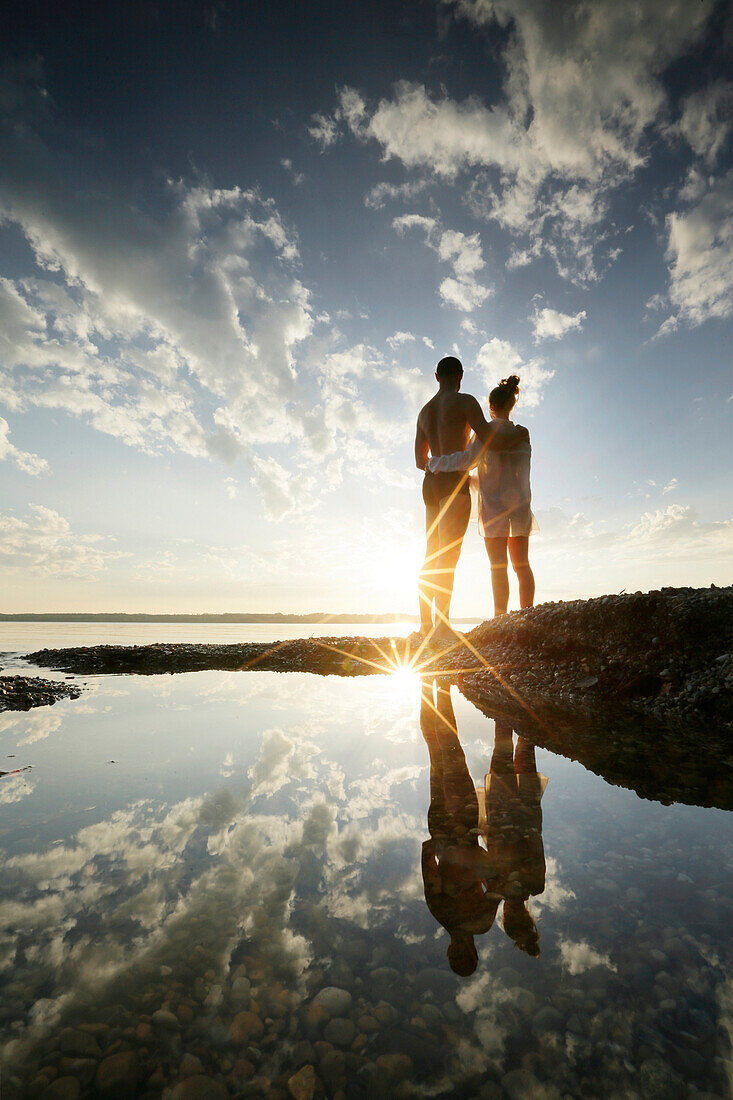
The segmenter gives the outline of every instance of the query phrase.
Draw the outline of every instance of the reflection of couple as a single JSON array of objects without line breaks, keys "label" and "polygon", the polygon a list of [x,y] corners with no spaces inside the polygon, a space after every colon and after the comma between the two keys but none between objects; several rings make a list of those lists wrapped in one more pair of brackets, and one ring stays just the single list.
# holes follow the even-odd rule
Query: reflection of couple
[{"label": "reflection of couple", "polygon": [[483,791],[474,787],[458,735],[449,689],[436,682],[435,698],[431,679],[423,678],[419,724],[430,753],[430,804],[428,812],[429,839],[422,846],[422,871],[426,902],[430,911],[451,936],[447,954],[452,969],[463,977],[474,973],[479,959],[473,936],[487,932],[493,924],[499,904],[503,901],[502,927],[518,948],[535,958],[539,953],[539,935],[527,905],[529,897],[544,892],[545,868],[540,802],[547,779],[537,774],[534,746],[519,736],[514,750],[512,727],[497,719],[494,751]]},{"label": "reflection of couple", "polygon": [[[519,582],[520,607],[533,606],[534,580],[528,557],[529,536],[535,525],[530,506],[530,444],[528,430],[508,420],[518,397],[519,379],[515,374],[500,382],[489,394],[491,422],[487,422],[476,398],[459,392],[464,371],[459,360],[451,356],[441,359],[436,369],[439,392],[425,405],[418,416],[415,453],[417,467],[425,471],[423,497],[426,509],[427,547],[419,584],[421,634],[438,639],[452,637],[449,618],[455,570],[470,516],[469,469],[478,465],[479,523],[490,561],[495,615],[506,613],[509,593],[507,565],[507,549]],[[435,605],[435,629],[432,620],[433,601]],[[470,443],[471,430],[476,438]]]}]

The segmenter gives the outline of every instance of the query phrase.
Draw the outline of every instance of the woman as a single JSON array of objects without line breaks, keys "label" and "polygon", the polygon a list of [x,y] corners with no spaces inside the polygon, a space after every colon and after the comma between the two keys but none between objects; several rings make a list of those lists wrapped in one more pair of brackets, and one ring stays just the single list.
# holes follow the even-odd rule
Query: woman
[{"label": "woman", "polygon": [[[535,582],[528,555],[529,535],[538,528],[531,510],[530,472],[531,444],[511,451],[484,450],[479,440],[475,439],[467,451],[429,459],[428,468],[433,473],[456,471],[478,467],[479,529],[484,538],[490,562],[495,616],[506,613],[509,595],[507,560],[508,553],[518,580],[520,607],[525,608],[534,605]],[[499,383],[489,394],[490,418],[508,422],[517,400],[520,378],[516,375],[511,375]]]}]

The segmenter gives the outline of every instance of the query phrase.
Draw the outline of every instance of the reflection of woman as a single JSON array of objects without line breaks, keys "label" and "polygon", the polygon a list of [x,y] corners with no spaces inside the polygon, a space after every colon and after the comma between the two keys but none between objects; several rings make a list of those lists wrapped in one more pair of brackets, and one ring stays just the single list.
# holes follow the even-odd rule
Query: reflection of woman
[{"label": "reflection of woman", "polygon": [[[519,735],[515,751],[511,725],[497,719],[494,750],[483,788],[475,789],[459,739],[449,690],[438,685],[434,701],[432,681],[423,678],[419,724],[430,753],[430,804],[428,812],[429,839],[422,846],[422,869],[425,897],[429,910],[451,936],[447,954],[452,970],[465,977],[473,973],[479,960],[473,936],[487,932],[495,920],[499,902],[503,900],[502,926],[517,947],[534,957],[539,956],[538,933],[527,904],[529,898],[543,892],[545,884],[545,862],[542,835],[541,798],[548,780],[537,773],[534,746]],[[487,849],[479,844],[482,835]]]},{"label": "reflection of woman", "polygon": [[517,947],[533,957],[539,956],[539,935],[527,904],[529,897],[541,894],[545,887],[545,861],[542,834],[541,798],[548,780],[537,773],[534,746],[519,735],[514,749],[512,729],[509,723],[497,719],[495,741],[489,773],[485,781],[485,821],[481,822],[489,859],[494,872],[487,884],[504,898],[502,921],[504,930]]},{"label": "reflection of woman", "polygon": [[[520,607],[533,606],[535,587],[534,577],[529,562],[529,535],[538,528],[531,510],[530,471],[531,447],[529,443],[514,450],[485,450],[477,439],[466,451],[429,459],[428,468],[431,473],[458,471],[478,466],[479,528],[484,539],[490,562],[495,616],[507,612],[509,593],[507,550],[518,580]],[[491,419],[508,421],[516,403],[519,387],[519,376],[513,374],[499,383],[489,394]]]},{"label": "reflection of woman", "polygon": [[467,976],[475,972],[478,958],[473,936],[485,933],[493,923],[500,898],[487,892],[485,880],[490,871],[487,854],[478,842],[478,799],[458,736],[449,690],[437,686],[437,702],[433,702],[433,682],[423,679],[420,718],[421,729],[430,753],[430,806],[428,812],[428,829],[431,837],[422,846],[422,871],[426,902],[432,914],[449,933],[450,943],[447,953],[451,967],[458,975]]}]

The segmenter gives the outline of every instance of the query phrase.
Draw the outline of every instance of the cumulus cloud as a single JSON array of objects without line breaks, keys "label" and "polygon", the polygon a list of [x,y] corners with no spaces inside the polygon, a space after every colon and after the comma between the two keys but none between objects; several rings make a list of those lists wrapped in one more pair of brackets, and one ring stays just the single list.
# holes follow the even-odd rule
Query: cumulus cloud
[{"label": "cumulus cloud", "polygon": [[311,490],[314,484],[314,478],[303,474],[294,475],[272,457],[264,459],[256,455],[251,459],[255,471],[249,481],[258,491],[262,499],[266,517],[276,522],[287,516],[301,514],[314,506]]},{"label": "cumulus cloud", "polygon": [[487,391],[494,387],[501,379],[513,373],[520,375],[520,387],[519,406],[536,407],[540,402],[544,387],[554,376],[554,371],[545,367],[543,358],[537,357],[525,361],[511,343],[495,337],[482,345],[476,356],[476,366],[480,369]]},{"label": "cumulus cloud", "polygon": [[616,967],[612,965],[608,955],[597,951],[585,941],[575,942],[568,940],[562,940],[559,944],[563,967],[572,975],[576,975],[598,966],[602,966],[615,972]]},{"label": "cumulus cloud", "polygon": [[668,65],[701,36],[711,9],[681,0],[599,0],[591,6],[575,0],[549,5],[542,0],[444,0],[457,16],[482,27],[494,25],[506,30],[504,96],[490,105],[473,96],[459,102],[445,94],[435,98],[422,84],[399,81],[392,96],[369,107],[355,88],[342,88],[330,123],[336,132],[345,127],[360,140],[377,142],[384,157],[453,182],[461,172],[474,175],[468,195],[476,210],[496,219],[513,233],[530,236],[530,245],[516,251],[515,263],[528,262],[546,248],[563,274],[585,280],[598,277],[593,255],[600,219],[605,211],[604,195],[645,164],[643,142],[649,127],[663,119],[669,105],[661,77]]},{"label": "cumulus cloud", "polygon": [[47,460],[33,453],[23,451],[9,441],[10,429],[8,422],[0,416],[0,461],[9,461],[22,471],[33,476],[48,472],[49,467]]},{"label": "cumulus cloud", "polygon": [[0,567],[9,570],[27,572],[44,576],[65,576],[85,578],[99,573],[112,562],[126,555],[107,546],[108,541],[97,535],[86,535],[73,530],[68,520],[52,509],[41,505],[30,505],[30,515],[25,518],[9,515],[0,515]]},{"label": "cumulus cloud", "polygon": [[442,229],[433,218],[415,214],[409,214],[393,219],[393,227],[401,234],[416,227],[424,232],[427,244],[437,253],[441,261],[450,264],[454,274],[442,280],[439,287],[439,294],[444,303],[464,312],[471,312],[480,306],[493,293],[493,289],[478,282],[477,276],[485,266],[479,234],[466,235],[458,231]]},{"label": "cumulus cloud", "polygon": [[580,311],[574,315],[566,314],[550,308],[543,308],[535,312],[533,320],[533,337],[535,343],[550,339],[559,339],[569,332],[582,330],[583,324],[586,317],[586,310]]},{"label": "cumulus cloud", "polygon": [[386,339],[388,344],[394,352],[400,345],[417,341],[415,335],[409,332],[402,331],[398,331]]},{"label": "cumulus cloud", "polygon": [[[375,411],[368,386],[379,378],[384,359],[363,344],[342,351],[337,331],[319,337],[318,354],[312,353],[314,330],[330,318],[314,316],[309,290],[301,280],[297,237],[271,200],[252,190],[170,180],[151,188],[147,205],[131,201],[123,181],[105,178],[87,149],[75,146],[63,161],[55,151],[61,143],[74,146],[75,138],[62,131],[50,108],[42,112],[28,105],[35,95],[40,104],[39,73],[34,70],[3,84],[10,120],[0,127],[3,178],[0,182],[0,217],[23,233],[36,259],[36,274],[22,279],[0,278],[0,401],[12,412],[45,407],[79,419],[129,446],[151,454],[174,452],[248,466],[245,476],[264,497],[267,515],[283,517],[304,511],[340,480],[339,466],[347,458],[353,437],[395,448],[395,413]],[[33,474],[45,472],[45,459],[17,448],[3,420],[0,426],[0,456]],[[342,96],[344,124],[357,124],[361,109],[358,97]],[[288,450],[322,469],[318,480],[291,464]],[[275,439],[280,447],[277,460],[261,450]],[[232,480],[225,482],[230,496],[236,491]]]},{"label": "cumulus cloud", "polygon": [[662,324],[658,334],[665,335],[683,323],[693,327],[713,318],[728,318],[733,312],[733,168],[723,176],[714,178],[699,200],[684,210],[671,213],[667,218],[668,242],[666,254],[670,273],[669,298],[675,312]]}]

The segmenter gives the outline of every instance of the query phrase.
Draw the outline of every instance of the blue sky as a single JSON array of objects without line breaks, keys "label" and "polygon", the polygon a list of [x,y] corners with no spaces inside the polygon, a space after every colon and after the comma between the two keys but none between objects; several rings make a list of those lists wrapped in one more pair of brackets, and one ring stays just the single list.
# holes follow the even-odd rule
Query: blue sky
[{"label": "blue sky", "polygon": [[[0,577],[3,611],[415,611],[414,575],[423,549],[419,475],[413,464],[414,422],[441,354],[460,354],[466,369],[464,387],[483,401],[495,381],[515,369],[523,385],[515,417],[532,431],[534,504],[541,530],[532,547],[540,600],[685,584],[730,583],[733,560],[731,466],[733,264],[732,19],[728,4],[615,0],[547,4],[537,0],[429,0],[403,4],[141,5],[10,6],[0,77]],[[484,548],[472,527],[458,570],[454,612],[464,615],[489,613],[489,581]]]}]

